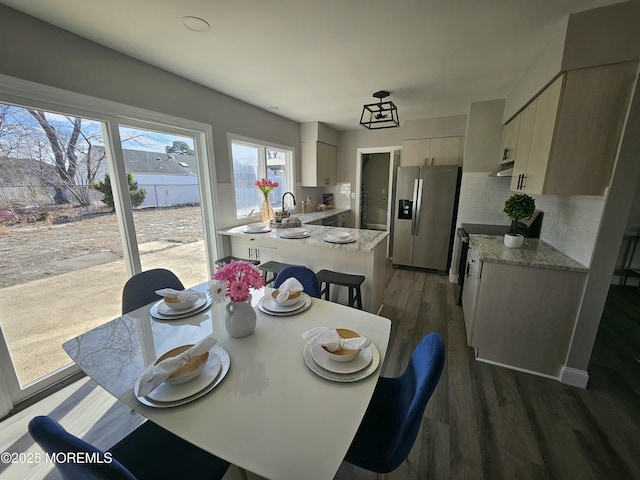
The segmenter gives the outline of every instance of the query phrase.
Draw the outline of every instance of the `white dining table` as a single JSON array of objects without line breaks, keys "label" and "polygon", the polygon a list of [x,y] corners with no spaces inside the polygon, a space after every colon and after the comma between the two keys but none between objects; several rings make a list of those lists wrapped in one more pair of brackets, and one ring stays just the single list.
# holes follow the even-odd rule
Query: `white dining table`
[{"label": "white dining table", "polygon": [[[224,304],[214,304],[205,311],[180,320],[157,320],[150,315],[151,304],[124,315],[64,343],[63,348],[80,368],[102,387],[136,412],[193,444],[243,469],[272,480],[333,479],[361,422],[374,390],[386,353],[392,324],[387,318],[316,298],[307,310],[291,316],[271,316],[256,308],[257,324],[254,332],[243,338],[230,337],[224,327]],[[217,345],[229,354],[230,366],[225,378],[204,396],[179,406],[160,408],[145,405],[135,397],[133,386],[146,366],[154,362],[156,358],[174,347],[194,343],[213,332]],[[351,329],[371,339],[380,356],[379,366],[367,377],[349,383],[322,378],[308,367],[303,357],[305,341],[300,334],[319,326]],[[261,296],[270,292],[269,287],[254,292],[252,303],[257,306]],[[210,284],[204,283],[193,289],[206,292]]]}]

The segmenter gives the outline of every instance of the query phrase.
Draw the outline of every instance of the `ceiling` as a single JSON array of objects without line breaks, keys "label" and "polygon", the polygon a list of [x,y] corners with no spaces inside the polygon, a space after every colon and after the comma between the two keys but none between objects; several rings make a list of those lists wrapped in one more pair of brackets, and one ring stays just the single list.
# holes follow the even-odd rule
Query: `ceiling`
[{"label": "ceiling", "polygon": [[[0,0],[4,4],[87,38],[211,88],[298,122],[320,121],[340,130],[357,129],[363,104],[377,102],[372,93],[388,89],[392,101],[398,106],[400,121],[468,113],[470,102],[505,98],[544,47],[554,26],[571,13],[620,2],[618,0],[224,0]],[[186,29],[181,19],[185,16],[201,17],[210,24],[210,31],[199,32]]]}]

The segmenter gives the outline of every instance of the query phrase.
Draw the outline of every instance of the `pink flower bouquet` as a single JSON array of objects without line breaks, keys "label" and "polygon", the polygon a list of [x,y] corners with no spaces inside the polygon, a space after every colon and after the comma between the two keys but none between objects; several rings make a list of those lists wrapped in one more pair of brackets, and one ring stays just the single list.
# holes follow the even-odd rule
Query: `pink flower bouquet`
[{"label": "pink flower bouquet", "polygon": [[213,300],[219,302],[224,301],[224,297],[228,297],[234,303],[248,300],[251,289],[258,289],[264,286],[264,280],[262,274],[252,263],[243,261],[231,261],[230,263],[218,268],[213,278],[217,281],[210,289]]},{"label": "pink flower bouquet", "polygon": [[276,188],[279,186],[279,182],[272,181],[266,178],[264,178],[255,181],[254,184],[263,194],[266,197]]}]

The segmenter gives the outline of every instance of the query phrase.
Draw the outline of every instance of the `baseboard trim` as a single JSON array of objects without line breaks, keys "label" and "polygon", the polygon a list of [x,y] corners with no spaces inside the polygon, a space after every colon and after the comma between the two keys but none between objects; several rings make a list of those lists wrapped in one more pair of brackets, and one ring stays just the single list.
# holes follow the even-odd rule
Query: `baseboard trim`
[{"label": "baseboard trim", "polygon": [[517,371],[525,373],[559,381],[560,379],[556,376],[551,375],[522,368],[486,359],[476,356],[476,360],[485,363]]},{"label": "baseboard trim", "polygon": [[584,389],[586,389],[589,379],[589,375],[587,371],[583,370],[579,370],[571,367],[563,366],[561,370],[560,377],[560,382],[568,385]]}]

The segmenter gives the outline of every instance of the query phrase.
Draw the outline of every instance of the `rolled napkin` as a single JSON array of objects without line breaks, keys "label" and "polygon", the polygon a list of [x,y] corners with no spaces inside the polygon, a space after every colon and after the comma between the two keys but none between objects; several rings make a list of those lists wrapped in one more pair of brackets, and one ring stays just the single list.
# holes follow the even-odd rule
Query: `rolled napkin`
[{"label": "rolled napkin", "polygon": [[138,390],[135,394],[139,397],[148,395],[152,391],[160,385],[170,376],[179,369],[191,361],[191,359],[208,351],[218,342],[211,334],[201,340],[192,347],[176,356],[168,358],[160,362],[156,365],[149,365],[143,372],[140,378]]},{"label": "rolled napkin", "polygon": [[289,297],[292,293],[303,291],[303,285],[294,277],[290,277],[283,282],[278,288],[279,292],[275,300],[279,303],[285,302]]},{"label": "rolled napkin", "polygon": [[176,298],[182,303],[189,301],[195,298],[200,298],[204,297],[204,293],[189,289],[185,290],[177,290],[170,288],[163,288],[165,289],[156,290],[155,292],[156,294],[166,298]]},{"label": "rolled napkin", "polygon": [[335,328],[321,327],[317,327],[303,333],[302,338],[306,340],[308,344],[319,344],[325,347],[331,352],[335,352],[342,349],[355,350],[363,349],[370,345],[371,340],[365,337],[343,338],[339,335]]}]

